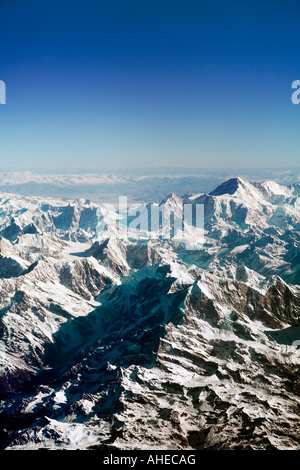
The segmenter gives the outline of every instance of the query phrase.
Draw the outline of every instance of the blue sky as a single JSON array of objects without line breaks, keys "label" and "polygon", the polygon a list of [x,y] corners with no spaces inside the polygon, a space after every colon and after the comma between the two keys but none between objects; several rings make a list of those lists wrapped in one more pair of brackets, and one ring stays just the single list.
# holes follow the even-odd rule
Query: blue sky
[{"label": "blue sky", "polygon": [[291,83],[300,77],[300,29],[299,24],[300,4],[298,0],[257,1],[231,0],[171,0],[87,0],[83,1],[59,0],[0,0],[0,79],[7,83],[7,105],[0,105],[0,162],[3,167],[56,169],[139,167],[175,166],[212,168],[277,167],[299,167],[300,121],[300,107],[291,103]]}]

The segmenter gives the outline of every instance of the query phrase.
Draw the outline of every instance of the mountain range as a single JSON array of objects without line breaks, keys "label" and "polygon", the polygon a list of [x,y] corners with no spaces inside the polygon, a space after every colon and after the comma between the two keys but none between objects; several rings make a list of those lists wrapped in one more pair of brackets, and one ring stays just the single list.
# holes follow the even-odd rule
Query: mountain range
[{"label": "mountain range", "polygon": [[[189,236],[197,244],[188,249],[180,240],[142,232],[136,227],[129,230],[127,237],[119,238],[116,229],[118,215],[111,206],[102,206],[87,199],[66,200],[49,197],[25,196],[4,192],[0,193],[0,440],[2,449],[280,449],[300,449],[299,425],[300,421],[300,322],[300,184],[282,185],[275,181],[251,182],[243,178],[231,178],[207,193],[171,194],[161,202],[169,213],[177,213],[186,205],[204,208],[203,240],[194,226],[189,228]],[[144,214],[150,203],[134,205],[135,214]]]}]

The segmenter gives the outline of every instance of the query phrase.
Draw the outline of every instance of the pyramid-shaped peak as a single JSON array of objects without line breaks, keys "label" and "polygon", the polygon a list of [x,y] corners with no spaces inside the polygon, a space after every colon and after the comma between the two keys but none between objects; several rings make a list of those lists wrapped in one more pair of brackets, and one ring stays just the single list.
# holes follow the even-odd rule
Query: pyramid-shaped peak
[{"label": "pyramid-shaped peak", "polygon": [[182,199],[174,193],[173,192],[169,194],[160,204],[166,204],[176,203],[181,205],[182,203]]},{"label": "pyramid-shaped peak", "polygon": [[213,191],[209,194],[214,196],[218,196],[226,194],[233,195],[240,187],[244,188],[250,184],[247,181],[242,178],[238,177],[234,178],[232,178],[228,180],[220,185]]}]

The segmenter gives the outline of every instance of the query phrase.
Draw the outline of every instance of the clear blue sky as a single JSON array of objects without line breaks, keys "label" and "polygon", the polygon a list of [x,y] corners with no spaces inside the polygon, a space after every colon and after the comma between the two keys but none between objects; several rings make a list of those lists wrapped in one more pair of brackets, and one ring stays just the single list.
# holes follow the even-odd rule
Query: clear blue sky
[{"label": "clear blue sky", "polygon": [[300,107],[291,103],[291,83],[300,77],[300,2],[296,0],[181,0],[27,0],[0,0],[0,79],[7,83],[7,105],[0,105],[0,162],[3,167],[26,168],[78,168],[173,166],[217,168],[226,167],[264,167],[299,166],[300,132]]}]

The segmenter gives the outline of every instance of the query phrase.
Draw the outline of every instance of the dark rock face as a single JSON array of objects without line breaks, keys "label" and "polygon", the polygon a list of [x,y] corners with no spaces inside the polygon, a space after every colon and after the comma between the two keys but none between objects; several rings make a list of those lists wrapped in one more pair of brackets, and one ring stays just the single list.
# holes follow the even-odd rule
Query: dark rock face
[{"label": "dark rock face", "polygon": [[215,190],[210,193],[213,196],[220,196],[226,194],[233,195],[236,191],[241,183],[239,179],[240,178],[233,178],[218,186]]},{"label": "dark rock face", "polygon": [[38,231],[36,227],[33,223],[30,224],[23,228],[23,234],[37,234],[38,232]]},{"label": "dark rock face", "polygon": [[55,217],[53,217],[53,221],[56,228],[59,229],[66,230],[71,228],[72,225],[76,220],[75,206],[68,205],[67,207],[62,210],[61,214]]},{"label": "dark rock face", "polygon": [[98,223],[97,210],[96,208],[85,207],[81,212],[79,222],[79,227],[84,229],[86,230],[95,231]]},{"label": "dark rock face", "polygon": [[1,236],[11,241],[15,240],[17,238],[21,231],[21,228],[12,220],[10,225],[8,226],[0,232]]},{"label": "dark rock face", "polygon": [[15,260],[11,258],[4,257],[0,255],[0,277],[5,278],[17,277],[21,275],[24,272],[24,268]]},{"label": "dark rock face", "polygon": [[108,276],[102,275],[92,266],[86,258],[82,260],[78,260],[72,267],[68,264],[62,268],[59,277],[61,284],[65,286],[85,299],[89,300],[99,294],[102,289],[112,282]]},{"label": "dark rock face", "polygon": [[139,245],[136,244],[132,245],[128,245],[126,248],[126,258],[129,266],[135,269],[138,269],[158,263],[161,259],[159,253],[152,247],[147,244],[143,244]]}]

